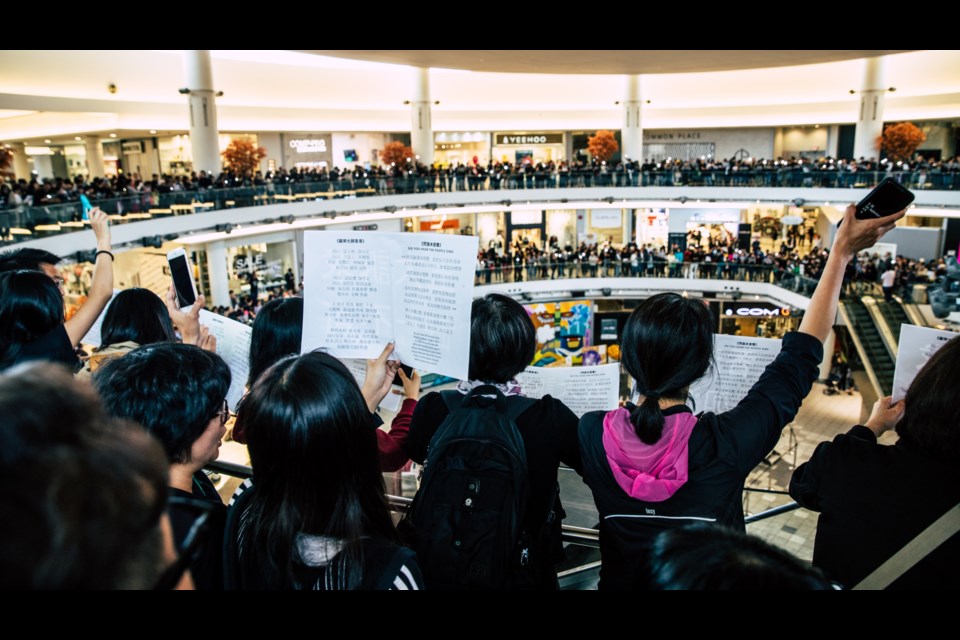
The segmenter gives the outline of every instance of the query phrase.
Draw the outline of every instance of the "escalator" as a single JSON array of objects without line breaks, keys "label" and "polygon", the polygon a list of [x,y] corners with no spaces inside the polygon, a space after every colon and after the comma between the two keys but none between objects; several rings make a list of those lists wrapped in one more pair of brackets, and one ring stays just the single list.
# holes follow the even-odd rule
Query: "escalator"
[{"label": "escalator", "polygon": [[[879,386],[878,392],[883,397],[891,394],[895,366],[895,362],[869,312],[863,302],[858,298],[844,300],[842,309],[847,321],[848,327],[863,363],[875,384]],[[899,322],[896,326],[896,335],[899,335]]]},{"label": "escalator", "polygon": [[899,344],[900,333],[902,324],[912,324],[910,319],[902,304],[896,300],[891,302],[878,302],[877,307],[882,317],[883,321],[889,329],[894,339],[896,344]]}]

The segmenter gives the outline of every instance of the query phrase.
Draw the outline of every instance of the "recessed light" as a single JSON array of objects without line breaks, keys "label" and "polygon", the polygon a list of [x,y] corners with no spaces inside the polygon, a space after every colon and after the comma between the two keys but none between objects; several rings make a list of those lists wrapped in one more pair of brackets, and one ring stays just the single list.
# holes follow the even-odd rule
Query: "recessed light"
[{"label": "recessed light", "polygon": [[79,136],[75,136],[75,138],[73,138],[77,141],[81,141],[83,139]]},{"label": "recessed light", "polygon": [[116,138],[117,136],[117,134],[116,133],[112,133],[110,134],[109,134],[111,138]]},{"label": "recessed light", "polygon": [[157,130],[150,130],[150,134],[156,134],[157,132]]},{"label": "recessed light", "polygon": [[52,140],[50,139],[45,139],[44,142],[46,144],[48,144],[52,143]]}]

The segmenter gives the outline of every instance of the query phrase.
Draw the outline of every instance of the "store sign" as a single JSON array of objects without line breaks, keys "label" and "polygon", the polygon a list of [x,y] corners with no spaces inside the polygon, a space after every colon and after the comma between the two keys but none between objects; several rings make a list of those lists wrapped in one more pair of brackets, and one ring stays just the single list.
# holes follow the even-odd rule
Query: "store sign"
[{"label": "store sign", "polygon": [[684,140],[697,140],[701,139],[701,131],[653,131],[645,130],[643,136],[644,141],[661,141]]},{"label": "store sign", "polygon": [[775,307],[741,306],[736,308],[727,308],[725,312],[726,316],[753,317],[789,317],[791,313],[790,307]]},{"label": "store sign", "polygon": [[264,254],[258,254],[251,256],[240,254],[235,257],[233,262],[234,272],[243,273],[253,270],[263,270],[267,265]]},{"label": "store sign", "polygon": [[591,226],[595,228],[611,229],[618,228],[622,225],[622,212],[618,209],[611,209],[607,210],[595,210],[591,212]]},{"label": "store sign", "polygon": [[124,153],[143,153],[143,148],[142,141],[129,141],[127,142],[123,142],[121,146]]},{"label": "store sign", "polygon": [[289,141],[289,146],[297,151],[297,153],[326,153],[328,149],[326,139],[322,138],[312,138],[308,139],[293,139]]},{"label": "store sign", "polygon": [[495,137],[495,144],[500,145],[520,145],[543,144],[563,144],[563,133],[539,133],[531,134],[509,133],[498,133]]}]

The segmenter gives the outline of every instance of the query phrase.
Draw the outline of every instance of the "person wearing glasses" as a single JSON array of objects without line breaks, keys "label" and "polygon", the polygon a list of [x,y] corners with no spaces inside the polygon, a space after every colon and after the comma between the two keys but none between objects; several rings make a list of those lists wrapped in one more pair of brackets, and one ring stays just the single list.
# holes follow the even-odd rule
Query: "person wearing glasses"
[{"label": "person wearing glasses", "polygon": [[95,271],[87,300],[68,321],[64,318],[63,281],[50,261],[57,257],[47,252],[13,252],[0,256],[0,357],[0,369],[29,360],[49,360],[62,363],[75,370],[79,368],[79,361],[74,350],[96,321],[111,298],[113,291],[113,255],[111,251],[111,235],[107,215],[95,207],[89,214],[91,227],[96,239]]},{"label": "person wearing glasses", "polygon": [[206,543],[190,566],[197,589],[222,589],[222,543],[225,508],[214,485],[203,471],[204,466],[218,457],[229,413],[225,397],[231,381],[230,369],[221,357],[192,345],[162,342],[140,347],[106,363],[94,373],[92,380],[109,414],[138,422],[162,444],[170,464],[170,514],[178,549],[182,550],[189,533],[201,512],[212,511],[208,517]]}]

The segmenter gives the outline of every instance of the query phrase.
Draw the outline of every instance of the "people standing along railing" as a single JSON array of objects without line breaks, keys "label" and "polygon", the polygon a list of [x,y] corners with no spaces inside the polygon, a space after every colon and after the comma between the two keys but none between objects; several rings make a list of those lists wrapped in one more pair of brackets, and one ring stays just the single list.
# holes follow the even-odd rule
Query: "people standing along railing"
[{"label": "people standing along railing", "polygon": [[[115,189],[88,185],[78,188],[67,180],[56,190],[50,189],[29,197],[5,198],[6,208],[0,209],[0,239],[9,243],[73,230],[83,224],[79,194],[84,193],[106,213],[121,217],[114,222],[141,220],[143,213],[152,216],[184,214],[296,201],[353,198],[366,196],[476,190],[530,190],[560,188],[676,186],[870,188],[890,174],[912,189],[960,190],[960,171],[951,163],[938,170],[896,171],[850,171],[837,165],[793,165],[777,168],[760,165],[681,169],[649,163],[641,167],[618,165],[605,172],[590,166],[511,166],[508,170],[473,167],[461,173],[458,169],[408,171],[396,176],[375,171],[331,173],[314,180],[311,174],[278,174],[270,180],[219,179],[205,188],[198,188],[188,179],[170,184],[170,176],[158,187],[141,182],[138,188],[127,185]],[[22,190],[20,185],[14,185],[17,195]]]}]

